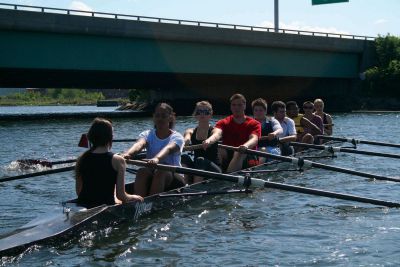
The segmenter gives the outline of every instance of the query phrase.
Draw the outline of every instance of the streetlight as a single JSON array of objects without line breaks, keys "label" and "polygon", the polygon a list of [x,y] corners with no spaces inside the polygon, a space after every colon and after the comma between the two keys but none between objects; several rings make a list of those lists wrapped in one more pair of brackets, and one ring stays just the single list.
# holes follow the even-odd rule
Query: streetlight
[{"label": "streetlight", "polygon": [[279,31],[279,0],[274,0],[274,24],[275,32],[278,33]]}]

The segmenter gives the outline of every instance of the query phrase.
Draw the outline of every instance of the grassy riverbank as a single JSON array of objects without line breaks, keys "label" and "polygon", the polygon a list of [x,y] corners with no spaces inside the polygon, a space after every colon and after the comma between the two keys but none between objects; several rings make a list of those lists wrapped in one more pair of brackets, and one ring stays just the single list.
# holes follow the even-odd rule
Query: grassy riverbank
[{"label": "grassy riverbank", "polygon": [[96,105],[98,100],[103,100],[104,98],[103,94],[99,92],[86,92],[85,90],[77,89],[48,89],[42,92],[34,91],[29,91],[21,93],[17,93],[5,96],[0,96],[0,105],[4,106],[25,105]]}]

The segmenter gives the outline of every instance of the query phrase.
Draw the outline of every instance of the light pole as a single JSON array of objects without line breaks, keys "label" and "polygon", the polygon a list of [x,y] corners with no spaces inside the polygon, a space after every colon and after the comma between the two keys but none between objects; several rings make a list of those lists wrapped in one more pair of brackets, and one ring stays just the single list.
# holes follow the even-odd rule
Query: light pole
[{"label": "light pole", "polygon": [[279,33],[279,0],[274,0],[274,26],[276,34],[278,31]]}]

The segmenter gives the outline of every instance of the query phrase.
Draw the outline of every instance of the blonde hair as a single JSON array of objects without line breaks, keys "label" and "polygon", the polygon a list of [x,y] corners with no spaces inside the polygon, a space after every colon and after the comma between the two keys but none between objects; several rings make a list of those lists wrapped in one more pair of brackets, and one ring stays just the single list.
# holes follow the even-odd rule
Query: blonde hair
[{"label": "blonde hair", "polygon": [[200,101],[196,103],[195,108],[192,115],[195,116],[196,113],[199,108],[199,107],[204,106],[208,108],[210,110],[211,114],[213,113],[213,109],[211,103],[208,101]]},{"label": "blonde hair", "polygon": [[324,103],[322,99],[315,99],[314,101],[314,105],[318,103],[322,104],[324,107]]}]

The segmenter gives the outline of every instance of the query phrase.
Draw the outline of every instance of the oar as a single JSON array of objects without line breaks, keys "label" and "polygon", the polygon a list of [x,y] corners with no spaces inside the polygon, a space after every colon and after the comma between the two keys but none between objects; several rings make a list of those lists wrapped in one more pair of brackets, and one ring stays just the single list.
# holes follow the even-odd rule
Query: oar
[{"label": "oar", "polygon": [[31,173],[20,175],[8,177],[0,178],[0,183],[8,181],[16,180],[20,179],[24,179],[26,178],[40,176],[50,174],[59,173],[73,170],[76,167],[74,166],[67,166],[69,167],[65,167],[54,169],[43,171]]},{"label": "oar", "polygon": [[116,142],[135,142],[138,140],[136,139],[114,139],[111,141]]},{"label": "oar", "polygon": [[[332,198],[347,200],[371,204],[388,207],[400,207],[400,203],[393,202],[347,194],[333,192],[310,188],[297,186],[274,182],[266,181],[259,179],[241,176],[226,174],[217,173],[201,170],[182,167],[173,166],[158,164],[157,163],[156,168],[173,172],[184,174],[196,175],[210,178],[218,180],[222,180],[237,183],[242,184],[246,186],[249,184],[252,186],[278,189],[288,191],[296,192],[305,194],[322,196]],[[147,166],[147,163],[143,161],[133,160],[127,160],[127,163],[139,166]]]},{"label": "oar", "polygon": [[[78,144],[79,147],[89,148],[90,146],[89,141],[87,135],[88,134],[82,134],[80,140]],[[138,140],[136,139],[114,139],[111,141],[116,142],[135,142]]]},{"label": "oar", "polygon": [[183,151],[191,151],[199,149],[202,149],[203,148],[202,144],[196,144],[198,145],[184,146]]},{"label": "oar", "polygon": [[54,166],[52,165],[64,164],[68,163],[72,163],[76,162],[76,159],[61,160],[57,161],[52,161],[36,159],[20,159],[22,160],[17,160],[18,163],[22,165],[28,166],[37,165],[41,165],[45,167],[49,167],[50,168]]},{"label": "oar", "polygon": [[[298,158],[284,156],[276,155],[270,153],[259,151],[248,149],[242,152],[242,153],[255,155],[268,158],[275,159],[282,161],[287,162],[298,165],[301,169],[303,166],[308,167],[313,167],[328,170],[359,176],[364,177],[380,180],[383,180],[396,182],[400,182],[400,178],[389,177],[357,171],[349,169],[324,164]],[[235,151],[239,151],[239,148],[225,145],[219,145],[219,147]]]},{"label": "oar", "polygon": [[358,150],[347,148],[329,146],[309,144],[296,142],[290,142],[289,144],[293,146],[303,147],[316,149],[328,151],[332,153],[336,152],[340,152],[358,154],[375,156],[382,157],[395,158],[399,159],[400,155],[398,154],[381,153],[377,152],[370,151]]},{"label": "oar", "polygon": [[384,146],[400,148],[400,144],[389,143],[373,141],[366,140],[362,140],[351,138],[336,137],[320,135],[318,135],[315,137],[322,139],[328,140],[332,140],[346,142],[352,143],[353,145],[360,144],[366,144],[380,146]]}]

